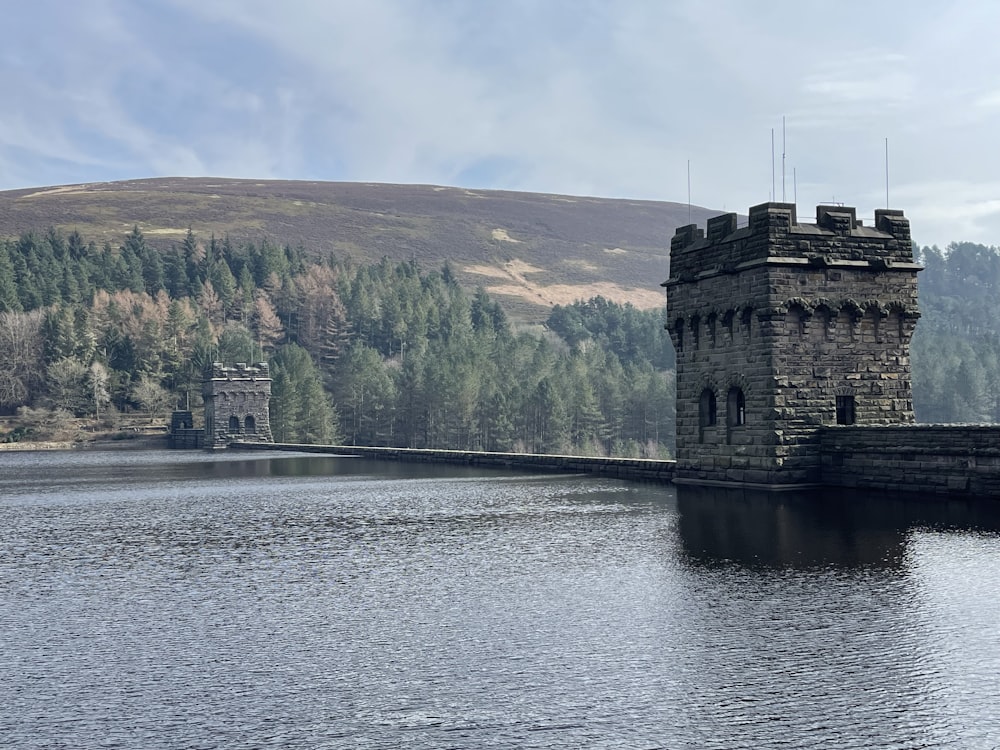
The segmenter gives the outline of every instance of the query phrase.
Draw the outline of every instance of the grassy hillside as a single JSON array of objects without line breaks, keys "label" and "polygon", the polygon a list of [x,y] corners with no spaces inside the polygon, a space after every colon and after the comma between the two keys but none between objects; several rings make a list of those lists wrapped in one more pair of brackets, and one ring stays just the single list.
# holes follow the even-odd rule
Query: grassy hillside
[{"label": "grassy hillside", "polygon": [[[163,246],[180,241],[190,226],[200,237],[228,235],[235,240],[267,238],[318,252],[328,251],[367,264],[385,256],[395,260],[416,259],[423,268],[436,268],[447,260],[464,286],[484,286],[517,320],[543,320],[552,305],[598,296],[646,309],[664,304],[658,282],[666,278],[670,239],[676,226],[689,222],[689,208],[684,204],[411,185],[290,181],[263,181],[208,178],[159,178],[0,192],[0,237],[12,237],[28,230],[43,231],[52,225],[66,232],[77,230],[88,239],[117,245],[136,223],[151,244]],[[716,212],[692,206],[690,220],[701,223]]]}]

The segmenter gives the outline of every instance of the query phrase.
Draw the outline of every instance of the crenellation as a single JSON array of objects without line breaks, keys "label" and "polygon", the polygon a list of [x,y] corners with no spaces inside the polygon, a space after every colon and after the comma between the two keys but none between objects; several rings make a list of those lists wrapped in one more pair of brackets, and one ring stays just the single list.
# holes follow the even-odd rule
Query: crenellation
[{"label": "crenellation", "polygon": [[205,406],[205,447],[213,448],[224,447],[231,441],[254,442],[273,442],[269,418],[269,401],[271,393],[271,381],[268,364],[263,362],[252,365],[237,363],[231,368],[220,362],[213,362],[211,376],[202,384]]},{"label": "crenellation", "polygon": [[849,235],[853,230],[862,226],[858,221],[856,215],[856,209],[852,207],[841,206],[819,205],[816,209],[816,226],[830,231],[840,235]]},{"label": "crenellation", "polygon": [[[692,225],[679,229],[671,246],[671,277],[666,281],[671,337],[677,351],[678,480],[703,474],[712,479],[707,462],[750,448],[760,450],[758,470],[769,472],[767,483],[778,484],[820,474],[817,430],[842,418],[857,423],[912,423],[908,346],[918,315],[916,299],[916,267],[908,242],[909,225],[901,211],[878,213],[875,227],[862,226],[851,207],[818,206],[816,224],[798,224],[793,204],[767,203],[750,208],[748,226],[737,230],[735,213],[711,218],[704,233]],[[699,397],[708,382],[713,383],[714,411],[710,415]],[[741,394],[736,415],[727,393],[736,381]],[[788,456],[777,451],[786,446],[795,448]],[[727,384],[723,392],[714,383]]]},{"label": "crenellation", "polygon": [[704,231],[695,224],[689,224],[676,229],[675,234],[671,242],[671,252],[683,250],[694,244],[695,242],[704,238]]},{"label": "crenellation", "polygon": [[728,213],[708,219],[707,225],[706,238],[711,242],[721,241],[736,232],[738,218],[736,213]]}]

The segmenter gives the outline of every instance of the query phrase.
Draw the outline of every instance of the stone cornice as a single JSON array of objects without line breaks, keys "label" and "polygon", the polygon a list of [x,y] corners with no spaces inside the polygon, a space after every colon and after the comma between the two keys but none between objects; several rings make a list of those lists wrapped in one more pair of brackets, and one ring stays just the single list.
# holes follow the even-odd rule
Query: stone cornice
[{"label": "stone cornice", "polygon": [[730,275],[760,267],[810,267],[837,270],[869,270],[876,273],[895,272],[921,272],[924,267],[918,263],[888,262],[881,262],[870,260],[830,260],[822,259],[822,263],[813,258],[769,256],[769,257],[747,261],[730,267],[714,266],[691,276],[671,277],[659,285],[668,288],[679,285],[726,275]]}]

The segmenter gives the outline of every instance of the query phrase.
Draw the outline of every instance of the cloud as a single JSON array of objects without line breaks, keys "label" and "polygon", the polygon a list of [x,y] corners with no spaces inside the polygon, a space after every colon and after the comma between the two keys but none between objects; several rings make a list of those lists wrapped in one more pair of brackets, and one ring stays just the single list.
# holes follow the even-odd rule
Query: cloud
[{"label": "cloud", "polygon": [[907,213],[911,218],[915,238],[919,241],[922,234],[946,239],[932,242],[922,241],[923,245],[937,244],[942,247],[952,242],[973,241],[996,245],[1000,243],[996,240],[978,239],[985,236],[1000,237],[1000,180],[970,183],[956,178],[905,184],[892,189],[900,204],[907,206]]},{"label": "cloud", "polygon": [[822,64],[819,70],[804,77],[802,84],[802,91],[808,99],[822,101],[828,109],[845,108],[853,115],[865,112],[862,108],[906,104],[912,101],[915,88],[914,76],[907,71],[907,59],[900,54],[872,55],[861,54],[850,59]]},{"label": "cloud", "polygon": [[1000,108],[1000,90],[995,90],[982,93],[981,95],[974,100],[974,107],[991,109]]},{"label": "cloud", "polygon": [[[0,96],[12,104],[0,112],[0,188],[161,175],[201,175],[406,182],[685,201],[689,160],[694,203],[740,211],[773,195],[780,198],[781,117],[787,122],[786,194],[800,198],[800,214],[811,214],[811,204],[834,198],[863,206],[884,202],[884,138],[889,137],[893,185],[950,186],[988,206],[1000,159],[992,147],[998,99],[992,73],[1000,59],[990,37],[1000,12],[987,3],[923,8],[847,1],[833,8],[780,0],[762,5],[729,0],[663,3],[652,0],[509,0],[505,2],[288,0],[153,0],[140,4],[124,0],[36,1],[5,17],[6,44],[0,51]],[[915,189],[891,193],[913,201],[914,228],[933,227],[920,242],[948,242],[951,229],[974,232],[968,239],[989,241],[989,215],[964,218],[949,228],[934,210],[932,197]],[[772,183],[771,128],[778,134],[776,176]]]}]

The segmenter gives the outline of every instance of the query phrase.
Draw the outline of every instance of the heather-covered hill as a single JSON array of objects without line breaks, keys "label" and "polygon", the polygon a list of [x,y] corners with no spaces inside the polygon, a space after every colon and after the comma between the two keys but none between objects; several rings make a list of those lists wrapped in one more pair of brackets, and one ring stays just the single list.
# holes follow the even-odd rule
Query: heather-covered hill
[{"label": "heather-covered hill", "polygon": [[416,260],[423,268],[437,268],[447,261],[464,287],[484,286],[516,319],[543,320],[552,306],[597,296],[647,309],[664,303],[658,282],[666,278],[670,241],[675,227],[690,221],[702,223],[715,211],[675,203],[467,189],[421,185],[186,178],[160,178],[0,192],[0,237],[12,238],[28,230],[42,231],[53,227],[117,246],[134,225],[138,225],[151,245],[163,247],[182,240],[189,227],[202,237],[229,235],[232,240],[265,238],[318,253],[330,251],[364,264],[388,257],[393,260]]}]

